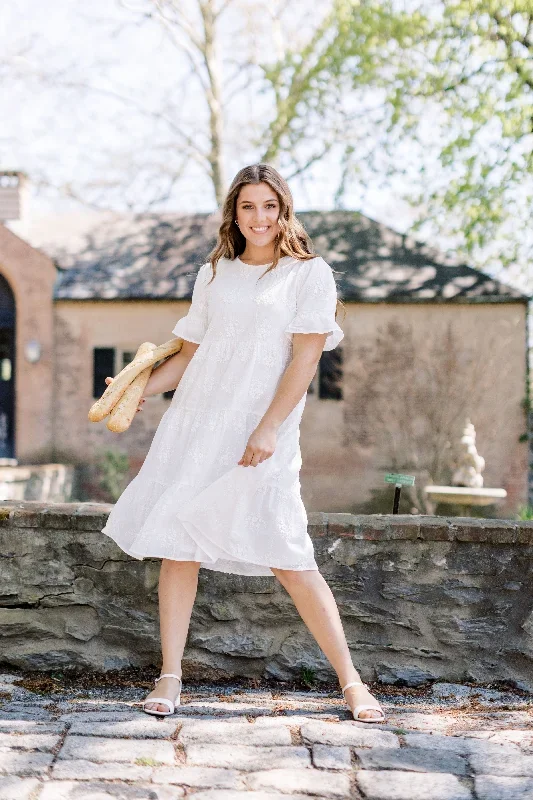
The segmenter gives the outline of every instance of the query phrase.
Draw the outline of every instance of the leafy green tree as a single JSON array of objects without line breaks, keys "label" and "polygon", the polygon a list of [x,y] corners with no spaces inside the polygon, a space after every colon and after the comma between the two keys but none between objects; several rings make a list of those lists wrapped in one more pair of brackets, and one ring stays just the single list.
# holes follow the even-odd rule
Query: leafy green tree
[{"label": "leafy green tree", "polygon": [[[344,169],[337,193],[338,203],[354,181],[366,184],[406,176],[405,196],[418,211],[413,233],[425,228],[425,236],[437,233],[447,237],[452,248],[472,263],[527,271],[533,252],[532,214],[533,199],[533,0],[417,0],[401,9],[397,3],[337,1],[304,48],[291,51],[265,72],[274,89],[277,113],[266,134],[265,160],[295,153],[305,136],[315,136],[315,147],[303,169],[336,146]],[[404,165],[404,153],[409,152],[411,166]]]},{"label": "leafy green tree", "polygon": [[129,456],[125,453],[113,448],[102,451],[97,462],[97,466],[100,476],[100,487],[105,490],[109,498],[110,502],[116,502],[124,490],[127,480],[130,464]]},{"label": "leafy green tree", "polygon": [[[396,91],[402,98],[402,109],[408,108],[408,115],[399,110],[395,123],[407,136],[420,137],[436,155],[441,168],[440,174],[432,174],[426,163],[421,165],[421,191],[412,199],[423,210],[414,229],[428,223],[439,232],[451,235],[464,255],[482,265],[499,263],[503,268],[517,266],[526,270],[533,251],[531,220],[533,208],[533,0],[441,0],[425,4],[424,34],[409,55],[409,68],[396,75],[400,82]],[[430,115],[430,132],[423,136],[421,130]]]},{"label": "leafy green tree", "polygon": [[[300,44],[292,42],[280,53],[277,62],[263,64],[264,77],[270,88],[274,103],[272,116],[260,139],[263,149],[262,160],[270,162],[288,161],[301,173],[336,148],[344,162],[351,167],[368,159],[377,144],[381,145],[376,129],[389,121],[404,103],[399,95],[394,104],[384,92],[396,70],[403,69],[403,60],[398,57],[400,53],[406,55],[424,31],[424,17],[417,12],[407,13],[396,9],[393,2],[375,2],[367,0],[333,0],[328,11]],[[305,158],[298,163],[299,151],[305,152]]]}]

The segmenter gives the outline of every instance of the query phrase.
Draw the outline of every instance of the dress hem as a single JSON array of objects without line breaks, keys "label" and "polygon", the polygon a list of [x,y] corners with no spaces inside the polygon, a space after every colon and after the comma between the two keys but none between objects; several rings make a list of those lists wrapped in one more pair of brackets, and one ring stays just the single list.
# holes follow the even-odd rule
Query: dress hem
[{"label": "dress hem", "polygon": [[314,561],[314,566],[286,566],[268,565],[246,561],[233,561],[229,557],[225,563],[233,563],[236,565],[242,564],[244,566],[256,567],[261,572],[255,572],[221,569],[216,566],[216,562],[199,561],[195,559],[187,558],[178,558],[166,555],[154,553],[147,553],[141,554],[127,548],[123,545],[119,543],[118,539],[104,528],[100,531],[110,538],[124,552],[131,557],[139,561],[150,558],[177,561],[192,561],[200,564],[201,568],[207,569],[227,574],[232,574],[244,576],[256,577],[273,575],[272,568],[281,570],[294,571],[318,571],[318,567]]}]

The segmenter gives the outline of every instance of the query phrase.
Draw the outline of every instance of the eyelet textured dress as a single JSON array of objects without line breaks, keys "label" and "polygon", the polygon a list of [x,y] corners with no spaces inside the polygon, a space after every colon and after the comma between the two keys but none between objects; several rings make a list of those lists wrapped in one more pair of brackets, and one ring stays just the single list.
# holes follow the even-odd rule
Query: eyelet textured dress
[{"label": "eyelet textured dress", "polygon": [[211,263],[204,264],[198,271],[188,314],[176,323],[173,334],[198,345],[158,426],[143,466],[115,504],[103,530],[127,553],[137,558],[152,557],[200,562],[203,568],[243,575],[272,575],[270,567],[295,570],[317,569],[312,542],[307,531],[307,517],[300,493],[300,423],[306,399],[306,393],[278,429],[275,453],[256,467],[238,465],[249,438],[272,401],[281,377],[292,357],[292,333],[328,333],[324,350],[334,349],[345,335],[335,320],[337,294],[332,269],[320,256],[306,261],[286,256],[262,278],[267,266],[247,265],[239,259],[220,258],[213,282]]}]

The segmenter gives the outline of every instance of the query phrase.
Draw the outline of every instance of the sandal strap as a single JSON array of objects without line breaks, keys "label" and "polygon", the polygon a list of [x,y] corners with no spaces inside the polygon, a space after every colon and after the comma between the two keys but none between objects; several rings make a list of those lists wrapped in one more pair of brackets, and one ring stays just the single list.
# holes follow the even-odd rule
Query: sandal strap
[{"label": "sandal strap", "polygon": [[181,677],[175,674],[171,673],[164,673],[159,676],[159,677],[155,679],[155,683],[157,684],[161,679],[166,678],[172,678],[177,679],[180,683],[180,685],[182,681]]},{"label": "sandal strap", "polygon": [[346,684],[341,690],[343,695],[347,689],[351,687],[360,685],[365,687],[366,689],[366,684],[361,681],[353,681]]},{"label": "sandal strap", "polygon": [[352,713],[355,719],[359,719],[359,712],[363,710],[370,710],[378,712],[383,719],[385,717],[383,710],[379,707],[372,705],[364,704],[360,704],[353,709]]},{"label": "sandal strap", "polygon": [[166,705],[171,715],[174,713],[175,707],[174,703],[167,698],[153,697],[155,698],[150,698],[144,701],[143,706],[144,708],[148,704],[162,704]]}]

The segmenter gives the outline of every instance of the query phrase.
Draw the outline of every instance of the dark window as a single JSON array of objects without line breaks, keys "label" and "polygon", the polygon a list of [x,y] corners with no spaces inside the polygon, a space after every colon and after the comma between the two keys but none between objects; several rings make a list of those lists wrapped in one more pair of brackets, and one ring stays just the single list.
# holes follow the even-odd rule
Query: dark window
[{"label": "dark window", "polygon": [[122,354],[122,369],[125,367],[134,360],[136,353],[132,351],[123,351]]},{"label": "dark window", "polygon": [[104,379],[109,376],[113,377],[115,373],[115,348],[94,348],[93,353],[93,398],[100,398],[107,387]]},{"label": "dark window", "polygon": [[342,391],[343,365],[343,357],[342,348],[336,347],[335,349],[323,352],[320,358],[318,370],[318,397],[321,399],[328,399],[341,400],[343,396]]},{"label": "dark window", "polygon": [[309,394],[316,394],[316,390],[318,379],[318,373],[319,369],[317,365],[317,369],[308,387],[307,392]]}]

